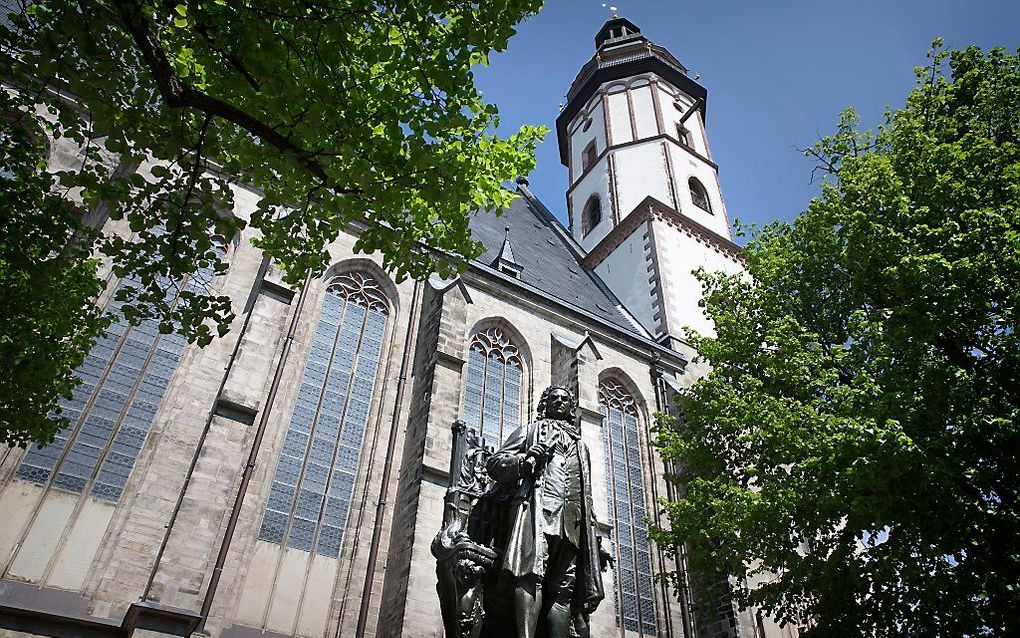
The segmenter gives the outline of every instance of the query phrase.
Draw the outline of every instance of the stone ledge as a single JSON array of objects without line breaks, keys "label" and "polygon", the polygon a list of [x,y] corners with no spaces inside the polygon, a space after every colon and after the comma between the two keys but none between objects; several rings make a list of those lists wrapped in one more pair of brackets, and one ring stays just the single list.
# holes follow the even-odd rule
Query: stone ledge
[{"label": "stone ledge", "polygon": [[68,616],[32,609],[6,605],[0,605],[0,629],[43,635],[55,638],[116,638],[131,635],[115,622],[109,620],[88,617]]},{"label": "stone ledge", "polygon": [[191,636],[202,619],[202,615],[192,611],[170,607],[147,601],[141,601],[132,603],[124,619],[123,628],[127,635],[131,635],[135,629],[148,630],[176,636]]}]

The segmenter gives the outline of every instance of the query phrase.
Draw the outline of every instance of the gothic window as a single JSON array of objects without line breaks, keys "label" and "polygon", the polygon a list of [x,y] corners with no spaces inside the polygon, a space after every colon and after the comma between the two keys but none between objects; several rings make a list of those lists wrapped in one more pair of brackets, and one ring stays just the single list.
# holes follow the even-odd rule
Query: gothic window
[{"label": "gothic window", "polygon": [[338,277],[329,285],[301,383],[295,408],[284,441],[259,534],[259,539],[334,558],[339,556],[379,365],[383,338],[389,310],[385,296],[376,280],[363,272],[351,272]]},{"label": "gothic window", "polygon": [[656,627],[650,547],[645,519],[647,515],[638,430],[638,410],[634,399],[619,382],[607,379],[600,382],[599,391],[600,410],[603,416],[603,437],[607,483],[609,522],[614,531],[616,559],[615,597],[617,625],[627,630],[649,635],[656,635]]},{"label": "gothic window", "polygon": [[581,223],[582,237],[587,236],[594,228],[598,226],[602,219],[602,214],[600,201],[597,196],[592,196],[588,201],[585,206],[582,213]]},{"label": "gothic window", "polygon": [[522,395],[523,365],[519,349],[499,327],[491,327],[474,335],[471,341],[467,372],[463,418],[468,427],[476,430],[488,445],[497,447],[506,435],[519,426],[522,410]]},{"label": "gothic window", "polygon": [[707,191],[698,179],[694,177],[689,177],[689,187],[692,202],[700,208],[712,214],[711,205]]},{"label": "gothic window", "polygon": [[582,171],[585,171],[595,163],[597,159],[597,148],[596,143],[593,139],[584,150],[582,156]]},{"label": "gothic window", "polygon": [[[158,319],[147,319],[132,327],[119,313],[121,302],[111,301],[110,309],[119,319],[97,342],[76,372],[82,383],[75,388],[71,399],[60,401],[61,413],[68,418],[69,426],[57,433],[55,439],[45,447],[32,446],[15,475],[22,480],[74,493],[86,492],[95,498],[112,502],[118,501],[179,362],[186,339],[177,333],[160,334]],[[198,292],[213,279],[212,268],[202,268],[189,279],[186,288]],[[132,285],[132,281],[123,281],[117,289]]]}]

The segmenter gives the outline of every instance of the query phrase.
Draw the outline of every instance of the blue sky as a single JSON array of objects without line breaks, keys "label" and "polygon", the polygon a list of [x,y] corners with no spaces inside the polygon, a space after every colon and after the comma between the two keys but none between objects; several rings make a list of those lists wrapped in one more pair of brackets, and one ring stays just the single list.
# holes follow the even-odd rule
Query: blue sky
[{"label": "blue sky", "polygon": [[[868,127],[880,124],[887,106],[899,107],[914,84],[914,67],[924,64],[932,40],[941,35],[949,46],[1003,46],[1014,52],[1020,44],[1020,0],[950,2],[943,0],[866,0],[858,2],[718,0],[703,2],[672,0],[619,0],[619,14],[635,22],[649,39],[670,49],[708,89],[708,134],[730,216],[754,224],[795,217],[818,192],[818,183],[810,184],[811,163],[797,151],[833,129],[839,111],[853,104]],[[594,52],[593,35],[610,14],[597,0],[548,0],[541,14],[521,24],[507,51],[493,57],[490,67],[477,70],[477,82],[487,100],[499,106],[504,134],[524,124],[544,124],[552,130],[537,152],[538,167],[531,176],[531,189],[565,222],[566,169],[558,162],[554,126],[559,104],[578,69]]]}]

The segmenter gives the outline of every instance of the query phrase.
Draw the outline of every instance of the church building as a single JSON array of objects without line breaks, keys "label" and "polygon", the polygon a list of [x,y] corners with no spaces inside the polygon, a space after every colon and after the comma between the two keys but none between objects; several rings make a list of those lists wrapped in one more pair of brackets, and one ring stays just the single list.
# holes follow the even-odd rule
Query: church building
[{"label": "church building", "polygon": [[[539,395],[554,383],[577,393],[582,437],[591,452],[594,501],[602,543],[616,561],[602,576],[606,598],[591,620],[593,638],[792,638],[796,632],[721,600],[710,617],[696,610],[690,588],[675,591],[654,577],[663,571],[685,571],[649,540],[648,521],[659,521],[656,500],[676,496],[650,440],[654,412],[671,410],[675,393],[705,372],[681,337],[684,326],[713,330],[698,306],[700,286],[691,273],[696,267],[738,273],[740,266],[706,132],[707,92],[672,53],[648,40],[634,23],[615,16],[596,33],[594,54],[580,69],[555,124],[561,161],[569,170],[566,198],[569,225],[565,228],[520,179],[514,203],[501,216],[477,214],[471,230],[486,250],[458,279],[395,282],[374,255],[354,254],[357,226],[330,246],[332,266],[300,291],[283,282],[278,269],[250,244],[252,229],[217,241],[230,270],[207,283],[212,293],[231,296],[237,318],[228,335],[201,349],[175,334],[160,334],[155,323],[116,323],[96,345],[78,372],[83,382],[62,408],[72,424],[44,448],[0,450],[0,636],[210,636],[216,638],[443,637],[432,542],[440,528],[451,463],[451,425],[460,419],[494,447],[515,427],[534,419]],[[77,150],[66,140],[53,140],[50,160],[56,169],[73,165]],[[236,185],[234,214],[246,218],[254,211],[258,193]],[[109,307],[120,282],[111,274],[102,303]],[[125,222],[107,221],[103,232],[126,232]]]}]

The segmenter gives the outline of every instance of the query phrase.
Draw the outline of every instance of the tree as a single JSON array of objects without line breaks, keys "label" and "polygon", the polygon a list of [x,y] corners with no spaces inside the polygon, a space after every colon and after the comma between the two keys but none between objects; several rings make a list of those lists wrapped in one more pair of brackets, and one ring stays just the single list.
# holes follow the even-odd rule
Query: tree
[{"label": "tree", "polygon": [[[485,102],[473,82],[473,68],[504,47],[519,21],[541,8],[541,0],[497,0],[480,4],[444,0],[364,0],[227,2],[223,0],[109,0],[105,1],[33,0],[0,24],[0,73],[15,89],[0,91],[5,130],[38,128],[53,139],[69,138],[81,148],[81,165],[44,180],[37,156],[26,152],[4,157],[33,170],[14,170],[4,189],[36,189],[5,222],[48,228],[45,242],[33,247],[37,258],[67,242],[76,248],[63,252],[64,278],[75,279],[77,296],[60,301],[64,333],[50,336],[78,345],[80,354],[45,362],[21,345],[36,384],[61,379],[38,392],[2,379],[4,396],[20,391],[50,399],[31,403],[41,419],[70,391],[69,370],[94,341],[97,315],[80,297],[96,288],[94,261],[73,261],[69,256],[94,254],[107,261],[116,277],[132,282],[117,293],[127,319],[159,318],[163,332],[178,330],[201,345],[226,332],[234,317],[229,298],[204,293],[184,284],[202,271],[224,272],[228,267],[210,237],[232,238],[248,222],[258,231],[256,244],[283,269],[286,281],[297,284],[328,266],[327,245],[352,224],[357,225],[356,251],[378,251],[397,279],[455,272],[481,251],[467,227],[471,212],[504,208],[514,195],[501,185],[534,168],[534,148],[545,129],[527,126],[504,140],[494,135],[498,110]],[[49,205],[77,209],[82,220],[108,217],[128,222],[132,236],[86,232],[72,214],[44,220]],[[262,196],[249,222],[231,214],[236,182],[255,188]],[[18,323],[37,322],[58,303],[52,297],[34,313],[27,305]],[[24,427],[4,402],[0,420],[8,432]],[[8,442],[48,439],[44,431]],[[11,296],[2,302],[24,304],[27,299]]]},{"label": "tree", "polygon": [[[32,441],[49,442],[63,424],[56,401],[69,394],[77,382],[73,374],[108,323],[94,301],[102,289],[102,282],[96,275],[96,262],[90,256],[85,238],[90,232],[80,224],[75,207],[50,189],[50,176],[45,172],[46,148],[40,137],[24,127],[6,127],[0,134],[0,301],[0,359],[3,363],[3,374],[0,378],[0,439],[12,445],[24,445]],[[76,240],[68,243],[68,232],[76,233]],[[47,416],[52,409],[58,410],[52,417]]]},{"label": "tree", "polygon": [[679,398],[683,418],[663,425],[656,445],[674,466],[684,498],[663,504],[671,527],[654,535],[663,546],[686,546],[691,573],[705,592],[724,573],[741,605],[754,605],[783,622],[809,624],[808,636],[945,636],[1016,635],[1020,627],[1020,557],[1016,542],[1020,521],[1020,346],[1017,336],[1020,263],[1020,59],[999,49],[944,51],[938,41],[903,109],[888,113],[877,133],[861,132],[852,110],[842,114],[837,132],[807,151],[827,175],[820,194],[792,224],[775,223],[756,230],[744,251],[746,277],[701,273],[705,309],[716,326],[717,337],[692,335],[692,342],[712,371]]}]

